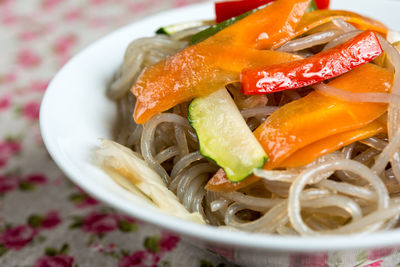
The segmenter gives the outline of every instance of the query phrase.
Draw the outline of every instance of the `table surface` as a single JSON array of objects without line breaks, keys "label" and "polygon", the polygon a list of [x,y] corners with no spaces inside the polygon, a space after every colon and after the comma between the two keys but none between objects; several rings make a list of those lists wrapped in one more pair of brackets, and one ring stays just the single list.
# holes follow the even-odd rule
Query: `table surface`
[{"label": "table surface", "polygon": [[95,40],[121,26],[163,10],[193,3],[200,0],[38,0],[22,1],[0,0],[0,42],[1,46],[0,75],[0,266],[14,267],[77,266],[220,266],[232,266],[223,259],[207,251],[203,251],[180,240],[180,237],[128,217],[97,201],[72,184],[57,167],[48,154],[41,138],[38,123],[40,103],[49,82],[58,70],[76,53]]}]

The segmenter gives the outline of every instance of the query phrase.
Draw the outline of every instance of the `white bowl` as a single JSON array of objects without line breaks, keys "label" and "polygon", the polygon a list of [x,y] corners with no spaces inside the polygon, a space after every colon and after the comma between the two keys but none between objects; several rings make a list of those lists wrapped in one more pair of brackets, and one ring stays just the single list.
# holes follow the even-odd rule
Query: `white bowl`
[{"label": "white bowl", "polygon": [[[99,138],[112,138],[111,132],[116,116],[116,105],[105,97],[105,90],[122,60],[124,51],[130,41],[143,36],[151,36],[159,26],[186,21],[212,18],[214,13],[212,5],[208,2],[173,10],[156,15],[127,26],[99,40],[77,55],[58,73],[49,86],[42,103],[40,121],[43,138],[50,153],[55,161],[71,180],[96,198],[139,219],[179,233],[194,243],[211,248],[240,264],[248,266],[264,266],[268,264],[275,266],[284,266],[289,263],[289,256],[296,252],[306,256],[319,252],[329,252],[329,257],[335,255],[338,259],[355,265],[358,252],[363,249],[379,248],[400,246],[400,230],[396,230],[368,235],[350,236],[337,236],[310,238],[286,237],[228,231],[209,226],[190,223],[165,214],[148,206],[112,181],[101,169],[92,162],[93,151],[99,144]],[[400,31],[400,21],[398,11],[400,11],[400,2],[391,0],[333,0],[332,8],[351,10],[377,18],[392,28]]]}]

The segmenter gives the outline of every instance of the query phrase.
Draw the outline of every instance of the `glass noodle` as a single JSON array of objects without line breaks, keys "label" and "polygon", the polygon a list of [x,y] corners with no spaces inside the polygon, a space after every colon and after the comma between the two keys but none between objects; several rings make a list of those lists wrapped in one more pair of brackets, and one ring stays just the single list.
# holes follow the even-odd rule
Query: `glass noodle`
[{"label": "glass noodle", "polygon": [[[384,37],[378,37],[390,63],[386,67],[395,73],[394,85],[391,93],[352,93],[328,86],[324,83],[308,88],[259,96],[242,96],[239,83],[226,85],[250,129],[255,129],[280,107],[306,95],[314,89],[324,94],[350,102],[368,102],[389,103],[388,114],[389,135],[382,134],[349,145],[337,151],[322,156],[306,166],[275,170],[254,170],[254,174],[262,180],[235,192],[213,192],[205,190],[204,186],[219,168],[215,163],[201,156],[195,133],[188,123],[187,114],[188,103],[179,104],[172,109],[156,116],[142,126],[135,123],[132,116],[136,100],[129,90],[143,69],[175,53],[188,45],[188,38],[205,27],[201,26],[187,29],[171,36],[161,35],[135,40],[127,48],[123,62],[106,94],[117,103],[119,114],[115,132],[115,141],[134,151],[130,154],[118,145],[109,150],[111,141],[105,141],[98,154],[104,167],[122,173],[125,169],[125,189],[128,182],[138,186],[122,161],[131,154],[130,162],[141,162],[134,171],[138,176],[143,172],[142,168],[161,184],[176,196],[180,203],[171,202],[183,217],[198,221],[199,215],[206,223],[244,231],[286,235],[312,235],[360,233],[397,228],[400,211],[400,134],[400,73],[400,54]],[[317,50],[328,49],[344,42],[360,32],[351,25],[339,19],[330,22],[328,29],[310,33],[288,42],[276,50],[306,56],[312,55]],[[155,200],[144,193],[154,204],[162,209],[159,198]],[[160,194],[171,196],[161,189],[157,189]],[[132,193],[139,195],[136,189],[130,189]]]}]

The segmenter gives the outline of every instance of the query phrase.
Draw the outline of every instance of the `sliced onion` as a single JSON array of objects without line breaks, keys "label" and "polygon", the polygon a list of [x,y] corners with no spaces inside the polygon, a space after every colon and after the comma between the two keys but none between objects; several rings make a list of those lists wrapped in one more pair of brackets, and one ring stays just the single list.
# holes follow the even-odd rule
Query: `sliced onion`
[{"label": "sliced onion", "polygon": [[357,28],[343,20],[344,19],[337,18],[332,21],[337,27],[338,27],[345,32],[357,31]]},{"label": "sliced onion", "polygon": [[342,33],[341,31],[333,30],[313,34],[302,38],[299,38],[293,41],[291,41],[287,43],[280,47],[277,51],[286,52],[292,52],[302,50],[319,45],[324,44],[330,41]]},{"label": "sliced onion", "polygon": [[359,30],[355,31],[347,32],[337,37],[330,42],[324,47],[323,51],[327,50],[343,43],[349,40],[360,33],[361,33],[361,31],[357,31]]},{"label": "sliced onion", "polygon": [[325,95],[340,99],[345,101],[352,102],[359,102],[382,103],[390,103],[391,99],[395,99],[400,102],[400,96],[388,93],[355,93],[336,88],[323,83],[319,83],[312,86],[312,87]]}]

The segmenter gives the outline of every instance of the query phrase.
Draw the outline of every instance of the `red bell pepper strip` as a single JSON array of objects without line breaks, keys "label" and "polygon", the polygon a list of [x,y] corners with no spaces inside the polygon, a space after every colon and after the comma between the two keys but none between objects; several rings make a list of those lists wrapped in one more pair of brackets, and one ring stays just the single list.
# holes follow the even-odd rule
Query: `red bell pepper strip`
[{"label": "red bell pepper strip", "polygon": [[379,56],[383,52],[376,34],[372,31],[365,31],[356,36],[343,44],[305,59],[266,67],[244,69],[241,74],[242,90],[244,94],[249,95],[271,93],[290,89],[294,89],[311,85],[339,76],[359,66],[367,63]]},{"label": "red bell pepper strip", "polygon": [[315,0],[315,4],[316,3],[318,9],[328,9],[330,4],[330,0]]},{"label": "red bell pepper strip", "polygon": [[251,10],[255,9],[261,6],[269,3],[275,0],[239,0],[237,1],[216,1],[215,4],[216,22],[219,23],[233,17],[236,17]]}]

